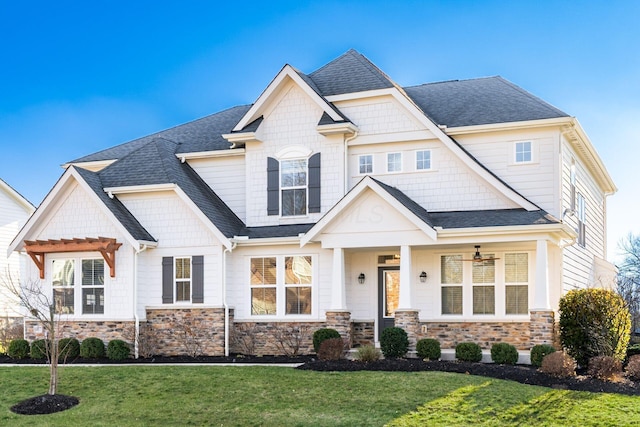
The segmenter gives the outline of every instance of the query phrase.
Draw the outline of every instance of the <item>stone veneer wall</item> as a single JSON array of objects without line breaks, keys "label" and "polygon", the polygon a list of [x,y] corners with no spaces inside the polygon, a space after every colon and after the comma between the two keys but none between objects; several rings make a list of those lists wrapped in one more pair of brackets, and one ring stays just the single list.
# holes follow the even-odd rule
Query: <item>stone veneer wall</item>
[{"label": "stone veneer wall", "polygon": [[493,344],[504,342],[514,345],[519,350],[529,350],[532,346],[530,336],[530,322],[421,322],[417,340],[424,338],[434,338],[439,340],[442,349],[453,349],[458,344],[464,342],[473,342],[479,344],[482,349],[490,349]]},{"label": "stone veneer wall", "polygon": [[170,356],[179,355],[191,355],[195,353],[199,355],[216,356],[224,355],[224,308],[172,308],[170,309],[147,309],[146,315],[147,319],[146,324],[152,331],[158,354]]},{"label": "stone veneer wall", "polygon": [[353,322],[352,324],[352,343],[353,347],[359,347],[367,345],[375,345],[375,321]]},{"label": "stone veneer wall", "polygon": [[[132,344],[134,337],[134,329],[135,325],[133,321],[61,321],[59,323],[59,338],[75,338],[82,342],[85,338],[93,337],[100,338],[107,345],[109,341],[116,339],[120,339]],[[25,321],[25,338],[29,341],[45,338],[44,330],[39,322],[33,321]]]},{"label": "stone veneer wall", "polygon": [[297,347],[297,354],[302,355],[311,354],[315,352],[313,348],[313,334],[316,330],[328,326],[323,322],[235,322],[230,330],[230,353],[263,355],[283,355],[294,352],[294,347]]}]

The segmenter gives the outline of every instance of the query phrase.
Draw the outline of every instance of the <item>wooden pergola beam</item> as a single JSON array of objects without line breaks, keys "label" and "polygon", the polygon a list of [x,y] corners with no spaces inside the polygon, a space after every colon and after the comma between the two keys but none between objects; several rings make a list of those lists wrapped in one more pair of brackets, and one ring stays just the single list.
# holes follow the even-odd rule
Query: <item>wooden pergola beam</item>
[{"label": "wooden pergola beam", "polygon": [[45,254],[50,253],[81,252],[100,252],[105,261],[110,268],[110,277],[115,277],[116,272],[115,267],[115,251],[121,247],[123,243],[118,243],[115,238],[97,237],[99,238],[87,238],[59,239],[39,240],[31,241],[25,240],[25,249],[40,271],[40,278],[44,280],[45,274],[45,264],[44,262]]}]

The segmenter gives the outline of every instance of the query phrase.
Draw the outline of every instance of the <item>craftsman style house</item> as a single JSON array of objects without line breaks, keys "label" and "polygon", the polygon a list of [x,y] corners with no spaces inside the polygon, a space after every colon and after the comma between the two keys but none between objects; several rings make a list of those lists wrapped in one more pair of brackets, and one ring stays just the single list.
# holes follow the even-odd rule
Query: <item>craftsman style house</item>
[{"label": "craftsman style house", "polygon": [[[77,337],[124,338],[154,339],[156,353],[173,354],[185,352],[187,337],[205,354],[220,355],[227,352],[282,353],[284,345],[297,345],[309,353],[311,332],[322,327],[336,328],[351,346],[377,343],[382,329],[394,325],[406,329],[412,345],[422,337],[436,337],[445,350],[463,341],[474,341],[487,350],[494,342],[508,342],[525,351],[535,344],[553,342],[555,312],[562,293],[577,287],[610,285],[615,268],[605,260],[606,197],[617,190],[594,147],[576,119],[500,77],[434,83],[401,88],[361,54],[351,50],[308,75],[286,64],[253,104],[233,108],[68,162],[62,176],[9,248],[29,255],[28,280],[37,280],[50,292],[65,321],[66,333]],[[27,339],[39,333],[27,323]]]},{"label": "craftsman style house", "polygon": [[26,260],[20,258],[19,254],[12,251],[7,252],[10,243],[35,209],[33,205],[4,181],[0,178],[0,329],[6,327],[5,323],[21,317],[21,309],[14,295],[10,293],[8,289],[11,281],[19,285],[21,270]]}]

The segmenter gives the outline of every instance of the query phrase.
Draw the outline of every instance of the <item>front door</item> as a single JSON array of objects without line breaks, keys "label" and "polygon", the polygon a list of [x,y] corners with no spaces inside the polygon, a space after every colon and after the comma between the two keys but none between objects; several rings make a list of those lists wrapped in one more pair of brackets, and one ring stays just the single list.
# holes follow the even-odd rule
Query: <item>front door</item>
[{"label": "front door", "polygon": [[382,332],[385,328],[394,326],[394,320],[395,312],[398,307],[400,284],[400,272],[399,267],[380,267],[378,270],[378,299],[379,303],[378,326],[378,340],[380,339]]}]

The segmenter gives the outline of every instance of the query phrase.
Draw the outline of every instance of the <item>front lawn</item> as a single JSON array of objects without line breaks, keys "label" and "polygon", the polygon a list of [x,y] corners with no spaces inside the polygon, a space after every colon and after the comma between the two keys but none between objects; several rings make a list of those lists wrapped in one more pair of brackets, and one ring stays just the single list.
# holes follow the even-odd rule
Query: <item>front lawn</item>
[{"label": "front lawn", "polygon": [[46,392],[48,376],[47,367],[0,367],[0,425],[23,426],[58,426],[81,425],[104,426],[185,426],[192,425],[225,426],[379,426],[389,423],[394,426],[455,425],[638,425],[640,421],[640,397],[555,390],[469,375],[438,372],[326,372],[304,371],[278,367],[162,366],[133,366],[65,367],[61,369],[59,393],[76,396],[81,400],[79,405],[67,411],[49,415],[28,416],[12,414],[9,408],[19,401]]}]

